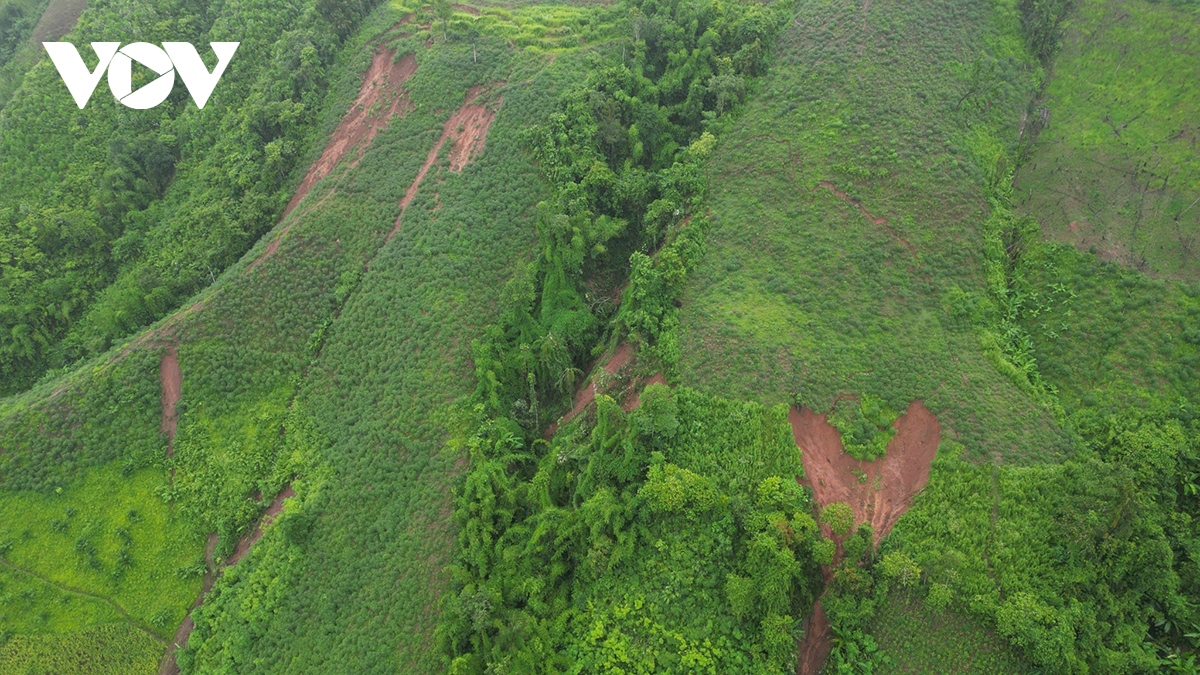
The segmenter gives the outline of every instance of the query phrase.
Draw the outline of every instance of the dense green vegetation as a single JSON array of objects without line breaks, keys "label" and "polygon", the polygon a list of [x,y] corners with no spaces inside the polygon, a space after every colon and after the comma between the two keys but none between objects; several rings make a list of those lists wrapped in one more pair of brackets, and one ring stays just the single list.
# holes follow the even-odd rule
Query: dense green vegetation
[{"label": "dense green vegetation", "polygon": [[312,140],[312,123],[327,82],[326,68],[367,4],[315,1],[226,5],[218,3],[105,3],[87,10],[67,39],[82,44],[98,40],[186,41],[205,46],[209,41],[236,40],[242,45],[206,108],[198,110],[180,86],[163,105],[147,111],[127,110],[101,89],[80,112],[48,59],[42,59],[26,73],[22,89],[3,108],[4,134],[0,138],[0,243],[0,392],[10,393],[27,387],[45,371],[106,350],[117,340],[161,317],[216,276],[273,225],[289,195],[291,170]]},{"label": "dense green vegetation", "polygon": [[47,3],[39,0],[6,0],[0,6],[0,68],[6,66],[23,44],[30,36]]},{"label": "dense green vegetation", "polygon": [[[1196,516],[1194,512],[1196,352],[1190,340],[1196,302],[1187,291],[1100,263],[1093,257],[1042,243],[1037,223],[1014,212],[1009,182],[1023,150],[1018,123],[1056,49],[1042,49],[1028,15],[996,3],[917,4],[885,7],[864,18],[840,3],[802,3],[796,26],[783,35],[777,66],[714,153],[709,189],[713,226],[681,311],[682,382],[771,403],[794,400],[831,414],[849,448],[871,457],[870,438],[889,421],[869,419],[874,400],[896,410],[914,398],[925,400],[950,432],[927,489],[876,555],[864,548],[836,570],[824,602],[835,633],[831,668],[836,672],[929,672],[966,668],[962,651],[936,651],[895,635],[911,592],[934,614],[926,625],[941,643],[954,633],[937,612],[968,615],[971,643],[995,645],[998,635],[1044,672],[1142,672],[1185,665],[1195,647]],[[961,672],[1023,671],[1001,646],[990,646],[993,657]],[[1070,5],[1047,6],[1049,26],[1064,24],[1054,17]],[[1006,460],[999,469],[983,459],[988,455]],[[848,193],[846,203],[820,180]],[[1067,463],[1038,464],[1065,455]]]},{"label": "dense green vegetation", "polygon": [[[473,8],[441,2],[93,3],[67,39],[242,39],[242,49],[203,112],[181,90],[156,111],[121,110],[102,90],[79,112],[48,62],[26,62],[6,104],[5,81],[39,3],[0,3],[0,223],[0,392],[20,392],[0,400],[0,672],[151,673],[204,582],[216,579],[176,660],[184,673],[772,673],[793,672],[804,619],[819,596],[833,628],[829,673],[1196,673],[1200,634],[1200,298],[1184,245],[1191,215],[1188,39],[1196,30],[1194,3],[1139,0],[915,0],[911,2],[625,0],[609,5],[511,3]],[[943,439],[926,488],[880,545],[847,503],[815,504],[788,421],[791,404],[825,412],[853,458],[884,457],[899,413],[917,398],[938,414]],[[364,73],[380,51],[417,65],[402,87],[405,103],[376,138],[352,151],[279,223],[282,207],[358,96]],[[1139,262],[1071,240],[1067,203],[1142,242]],[[160,360],[176,355],[183,381],[172,441],[162,431]],[[222,567],[285,486],[296,494],[236,566]],[[1103,159],[1086,201],[1047,196]],[[1136,212],[1111,186],[1130,170],[1146,201]],[[597,401],[567,423],[559,418],[589,381]],[[599,361],[626,344],[633,360],[612,374]]]},{"label": "dense green vegetation", "polygon": [[739,404],[657,384],[643,391],[640,406],[626,417],[613,399],[601,396],[590,433],[577,425],[560,432],[550,444],[526,448],[515,423],[486,421],[468,442],[472,466],[457,494],[460,559],[450,571],[461,589],[448,605],[442,627],[454,657],[449,673],[475,673],[504,668],[516,672],[690,673],[782,673],[792,671],[795,621],[813,602],[818,564],[832,559],[832,544],[819,536],[811,502],[793,478],[803,471],[781,406],[769,411],[756,404]]},{"label": "dense green vegetation", "polygon": [[[285,368],[246,361],[232,345],[221,347],[231,367],[212,382],[242,382],[248,368],[274,381],[243,400],[275,398],[286,443],[272,475],[298,474],[294,504],[234,572],[224,577],[196,616],[197,628],[180,665],[193,672],[343,672],[349,662],[357,672],[440,672],[444,663],[432,635],[453,549],[450,485],[456,457],[441,450],[443,441],[458,425],[459,401],[472,394],[470,344],[495,317],[494,292],[530,254],[539,197],[545,194],[526,146],[527,120],[548,118],[560,94],[581,76],[584,55],[558,51],[553,59],[487,34],[464,40],[452,23],[449,38],[436,33],[428,49],[421,31],[394,41],[401,54],[415,51],[418,68],[405,85],[414,108],[380,135],[354,171],[325,180],[308,198],[322,205],[298,220],[276,254],[262,265],[312,293],[315,278],[322,283],[310,322],[289,341],[295,363],[307,376],[290,390]],[[483,152],[460,173],[450,172],[444,146],[392,239],[380,249],[398,214],[398,203],[469,87],[484,84],[483,103],[497,111]],[[259,332],[278,330],[270,316],[292,316],[296,293],[277,295],[284,313],[261,312],[258,297],[275,298],[277,282],[262,280],[258,294],[226,293],[212,302],[237,303],[237,314],[265,322],[233,332],[248,344],[260,341]],[[357,252],[355,257],[326,270],[305,269],[321,250]],[[248,407],[230,420],[224,438],[246,438],[239,428],[258,423]],[[387,7],[371,18],[368,26],[389,27],[405,14],[402,7]],[[204,439],[195,467],[206,467],[225,444]],[[212,327],[205,341],[215,347],[229,339],[228,326]],[[359,49],[352,72],[361,74],[370,51]],[[209,481],[197,473],[194,484],[208,493]],[[196,404],[189,402],[187,415],[195,418]],[[341,110],[354,94],[347,88]]]},{"label": "dense green vegetation", "polygon": [[1044,93],[1022,124],[1025,159],[1016,184],[1021,210],[1037,218],[1051,238],[1156,276],[1197,280],[1200,267],[1197,250],[1200,245],[1200,162],[1197,158],[1198,132],[1194,123],[1200,112],[1200,94],[1195,86],[1200,69],[1193,47],[1200,38],[1200,3],[1169,2],[1085,0],[1065,24],[1063,47]]},{"label": "dense green vegetation", "polygon": [[878,672],[912,675],[922,675],[926,673],[977,673],[981,675],[1022,675],[1032,670],[1029,665],[1014,657],[1003,641],[985,624],[969,614],[946,609],[937,590],[923,597],[902,587],[888,599],[886,612],[881,612],[871,631],[883,656]]}]

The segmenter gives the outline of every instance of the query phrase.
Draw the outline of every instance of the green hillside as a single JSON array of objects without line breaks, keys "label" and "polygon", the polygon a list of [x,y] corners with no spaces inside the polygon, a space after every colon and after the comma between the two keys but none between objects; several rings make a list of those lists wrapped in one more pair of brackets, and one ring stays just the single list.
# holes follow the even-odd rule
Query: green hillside
[{"label": "green hillside", "polygon": [[1154,276],[1195,281],[1199,271],[1197,233],[1200,229],[1200,161],[1196,120],[1200,113],[1200,92],[1194,87],[1200,6],[1194,2],[1082,2],[1078,13],[1065,23],[1063,45],[1044,92],[1022,122],[1024,160],[1015,187],[1022,210],[1037,219],[1051,238]]},{"label": "green hillside", "polygon": [[[44,3],[0,0],[0,478],[0,675],[43,673],[801,673],[1200,673],[1200,292],[1189,247],[1200,229],[1195,142],[1197,4],[1175,0],[797,0],[423,3],[343,0]],[[104,39],[243,43],[203,111],[180,88],[155,110],[127,110],[101,87],[80,111],[36,41],[59,32],[78,46]]]}]

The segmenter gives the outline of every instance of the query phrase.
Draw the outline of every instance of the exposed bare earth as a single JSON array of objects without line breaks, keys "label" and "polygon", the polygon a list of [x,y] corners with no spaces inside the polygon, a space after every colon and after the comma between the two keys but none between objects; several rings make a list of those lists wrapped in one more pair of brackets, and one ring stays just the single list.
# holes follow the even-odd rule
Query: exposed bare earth
[{"label": "exposed bare earth", "polygon": [[[283,212],[282,221],[306,198],[313,186],[332,172],[351,150],[357,151],[347,168],[355,167],[375,137],[386,128],[394,117],[404,115],[411,107],[403,84],[416,72],[417,63],[414,55],[410,54],[396,62],[394,50],[380,49],[376,53],[364,77],[358,96],[330,138],[320,157],[313,163]],[[288,223],[268,245],[263,254],[251,264],[252,268],[275,252],[293,223]]]},{"label": "exposed bare earth", "polygon": [[250,548],[263,536],[265,528],[273,522],[282,511],[285,499],[295,496],[295,492],[290,485],[286,485],[263,513],[258,524],[254,530],[241,538],[233,553],[223,562],[227,566],[234,565],[249,552]]},{"label": "exposed bare earth", "polygon": [[[550,424],[544,432],[544,438],[550,439],[561,425],[565,424],[582,412],[593,403],[597,394],[597,387],[596,376],[591,376],[588,380],[586,385],[576,393],[574,404],[570,411],[564,415],[557,421]],[[617,373],[630,362],[633,356],[633,349],[630,343],[621,343],[614,351],[610,358],[602,367],[603,372],[610,376]]]},{"label": "exposed bare earth", "polygon": [[177,418],[175,409],[181,394],[181,372],[175,347],[171,346],[163,353],[160,365],[161,401],[161,420],[160,429],[167,438],[167,456],[173,456],[173,442],[176,434]]},{"label": "exposed bare earth", "polygon": [[832,649],[831,634],[831,627],[820,600],[817,600],[809,616],[802,622],[803,638],[799,647],[796,673],[800,675],[815,675],[820,673]]},{"label": "exposed bare earth", "polygon": [[650,386],[652,384],[666,384],[665,378],[660,374],[655,374],[646,380],[640,389],[635,389],[625,400],[622,404],[622,409],[627,412],[637,408],[640,404],[640,390]]},{"label": "exposed bare earth", "polygon": [[236,564],[264,534],[264,530],[274,521],[284,508],[284,500],[296,494],[290,485],[285,485],[262,515],[257,525],[252,531],[241,537],[233,553],[226,559],[221,567],[217,567],[213,558],[219,535],[210,534],[206,543],[205,559],[209,568],[204,577],[202,589],[188,614],[183,620],[160,663],[159,675],[176,675],[180,673],[175,657],[176,650],[185,646],[195,625],[191,615],[196,608],[202,605],[205,597],[225,567]]},{"label": "exposed bare earth", "polygon": [[[838,431],[826,421],[826,417],[809,409],[792,407],[788,414],[795,441],[801,449],[805,476],[803,483],[810,486],[819,508],[839,501],[849,504],[854,514],[855,527],[867,522],[873,530],[876,544],[887,535],[910,505],[913,497],[925,487],[940,439],[940,426],[935,415],[919,401],[914,401],[893,425],[896,431],[883,457],[873,461],[858,460],[845,453]],[[798,673],[802,675],[817,675],[830,650],[828,624],[818,600],[799,650]],[[840,562],[842,552],[839,540],[834,565]],[[833,536],[827,527],[822,527],[826,536]]]},{"label": "exposed bare earth", "polygon": [[[451,171],[461,171],[465,165],[481,151],[489,128],[495,117],[496,110],[475,102],[483,88],[478,86],[468,89],[464,105],[447,121],[441,135],[400,202],[400,211],[388,240],[399,231],[404,213],[415,197],[425,176],[436,161],[441,149],[448,140],[451,144],[450,167]],[[497,110],[502,103],[502,96],[495,104]]]}]

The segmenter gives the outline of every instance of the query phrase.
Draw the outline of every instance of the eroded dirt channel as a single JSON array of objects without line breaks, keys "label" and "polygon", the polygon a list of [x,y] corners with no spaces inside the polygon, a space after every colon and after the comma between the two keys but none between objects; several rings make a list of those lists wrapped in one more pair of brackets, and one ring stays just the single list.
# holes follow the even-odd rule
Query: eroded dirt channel
[{"label": "eroded dirt channel", "polygon": [[[815,500],[820,508],[839,501],[849,504],[853,512],[855,528],[866,522],[873,530],[876,544],[889,533],[899,519],[908,509],[913,499],[928,483],[931,466],[940,442],[940,426],[935,415],[919,401],[913,401],[893,425],[896,431],[883,456],[873,461],[857,460],[845,452],[839,432],[827,420],[826,416],[805,408],[791,407],[789,417],[795,442],[801,448],[805,477],[800,481],[812,489]],[[819,598],[804,625],[804,636],[799,647],[797,670],[798,675],[818,675],[831,650],[831,630]],[[834,566],[842,561],[841,541],[824,526],[824,535],[834,538],[838,545]],[[832,572],[832,566],[824,570],[827,582]]]}]

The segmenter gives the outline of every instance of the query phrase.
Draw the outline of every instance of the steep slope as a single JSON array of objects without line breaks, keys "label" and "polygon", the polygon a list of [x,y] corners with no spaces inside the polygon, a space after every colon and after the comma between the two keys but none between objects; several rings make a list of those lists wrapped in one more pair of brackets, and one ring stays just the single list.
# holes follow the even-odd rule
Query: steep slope
[{"label": "steep slope", "polygon": [[[1017,119],[1036,85],[1035,68],[1021,52],[1014,13],[982,3],[921,4],[907,7],[831,2],[806,2],[782,41],[775,70],[717,150],[709,172],[711,225],[706,256],[689,283],[681,314],[679,382],[768,402],[798,402],[819,411],[829,410],[839,394],[872,394],[899,411],[918,398],[937,413],[950,438],[958,438],[974,453],[1003,456],[1008,461],[1037,461],[1063,453],[1066,441],[1049,412],[999,372],[992,361],[1003,356],[983,345],[976,324],[996,313],[985,276],[987,189],[1004,174],[996,159],[1015,144]],[[995,82],[977,92],[970,64],[979,64]]]},{"label": "steep slope", "polygon": [[[179,85],[162,105],[138,112],[117,103],[102,83],[81,112],[40,45],[19,89],[3,107],[0,145],[0,241],[4,241],[0,281],[0,395],[27,389],[47,371],[105,351],[115,342],[166,315],[240,257],[274,223],[292,191],[287,179],[312,140],[313,123],[328,83],[325,70],[371,3],[313,1],[283,6],[268,2],[246,4],[145,2],[100,3],[85,11],[65,39],[83,47],[83,57],[89,65],[96,58],[87,45],[91,41],[187,41],[209,56],[208,41],[237,41],[241,43],[206,108],[199,110]],[[63,2],[49,6],[47,16],[64,13]]]},{"label": "steep slope", "polygon": [[[1138,610],[1151,605],[1185,623],[1196,615],[1179,602],[1194,589],[1195,502],[1184,495],[1197,466],[1193,404],[1196,355],[1188,333],[1195,320],[1194,292],[1111,269],[1070,251],[1040,245],[1036,223],[1012,214],[1011,172],[1019,166],[1026,106],[1039,92],[1041,68],[1025,48],[1017,6],[997,3],[882,3],[802,2],[795,25],[783,36],[774,71],[714,152],[710,173],[708,252],[689,281],[679,312],[678,383],[769,402],[797,402],[838,419],[842,440],[868,453],[895,412],[916,397],[937,413],[944,439],[926,487],[875,554],[871,528],[848,532],[845,562],[830,569],[823,604],[832,626],[832,668],[872,667],[881,672],[1016,672],[1031,666],[1051,672],[1136,672],[1183,658],[1189,639]],[[955,650],[934,650],[955,630],[947,619],[964,610],[972,617],[972,633]],[[897,615],[938,633],[897,641]],[[1084,526],[1079,515],[1102,504],[1104,525]],[[923,595],[924,615],[910,607],[911,593]],[[872,631],[896,650],[881,656]],[[1117,495],[1135,495],[1141,507],[1131,508]],[[975,660],[964,645],[994,656]],[[1159,551],[1152,564],[1139,558],[1147,550]]]},{"label": "steep slope", "polygon": [[1200,121],[1200,93],[1194,85],[1200,76],[1200,8],[1194,3],[1105,0],[1082,0],[1077,14],[1066,23],[1061,52],[1055,61],[1047,88],[1021,126],[1027,155],[1015,184],[1022,211],[1038,219],[1048,237],[1158,277],[1200,280]]}]

